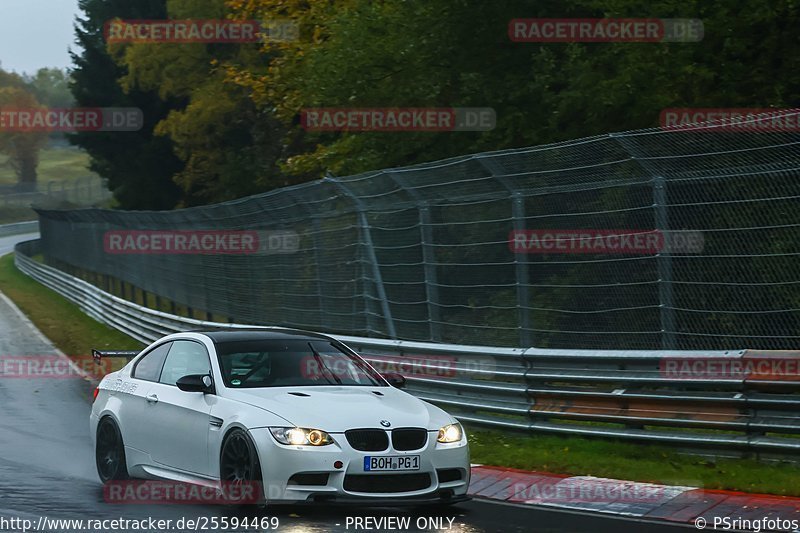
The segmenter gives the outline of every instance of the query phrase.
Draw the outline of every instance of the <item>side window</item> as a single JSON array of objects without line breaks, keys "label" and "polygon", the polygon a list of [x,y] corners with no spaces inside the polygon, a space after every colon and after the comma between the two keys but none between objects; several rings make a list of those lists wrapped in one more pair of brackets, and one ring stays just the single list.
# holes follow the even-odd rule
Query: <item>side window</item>
[{"label": "side window", "polygon": [[160,381],[161,384],[175,385],[178,380],[186,375],[205,374],[209,374],[211,371],[208,353],[203,345],[198,342],[178,340],[173,342],[166,359]]},{"label": "side window", "polygon": [[143,380],[158,382],[165,359],[173,342],[168,342],[158,346],[146,354],[135,366],[132,377]]}]

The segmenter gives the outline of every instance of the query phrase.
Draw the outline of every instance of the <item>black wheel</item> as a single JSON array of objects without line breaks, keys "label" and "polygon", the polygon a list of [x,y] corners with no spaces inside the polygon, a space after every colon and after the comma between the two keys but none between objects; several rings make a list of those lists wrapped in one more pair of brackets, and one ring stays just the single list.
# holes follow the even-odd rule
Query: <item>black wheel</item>
[{"label": "black wheel", "polygon": [[125,456],[124,446],[121,434],[115,422],[111,418],[107,417],[101,420],[98,426],[97,432],[96,451],[96,464],[98,473],[100,480],[104,483],[114,480],[122,480],[129,479]]},{"label": "black wheel", "polygon": [[261,468],[256,450],[252,441],[245,431],[235,428],[226,438],[222,447],[220,463],[220,476],[222,487],[231,503],[257,503],[262,501],[263,495],[261,488]]}]

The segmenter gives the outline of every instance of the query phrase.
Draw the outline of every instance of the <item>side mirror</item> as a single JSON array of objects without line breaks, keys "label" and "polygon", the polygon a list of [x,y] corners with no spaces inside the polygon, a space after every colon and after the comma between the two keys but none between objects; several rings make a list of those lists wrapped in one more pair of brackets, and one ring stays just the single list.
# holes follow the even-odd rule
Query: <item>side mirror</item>
[{"label": "side mirror", "polygon": [[213,392],[213,383],[209,374],[198,374],[196,375],[188,375],[181,378],[176,382],[177,387],[182,391],[187,392],[196,392],[209,393]]},{"label": "side mirror", "polygon": [[394,373],[388,373],[383,375],[383,378],[392,386],[396,388],[400,389],[404,388],[406,384],[406,380],[404,376],[400,374]]}]

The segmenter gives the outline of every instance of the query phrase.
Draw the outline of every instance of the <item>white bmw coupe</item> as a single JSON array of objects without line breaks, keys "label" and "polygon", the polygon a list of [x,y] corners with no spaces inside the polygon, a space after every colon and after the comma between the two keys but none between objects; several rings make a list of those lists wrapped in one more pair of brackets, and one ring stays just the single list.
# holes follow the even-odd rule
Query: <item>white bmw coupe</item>
[{"label": "white bmw coupe", "polygon": [[106,375],[97,388],[89,421],[99,476],[104,483],[132,478],[165,480],[221,487],[227,483],[256,483],[263,488],[260,503],[343,502],[386,504],[449,504],[465,500],[470,477],[468,444],[462,426],[444,411],[399,389],[405,382],[400,375],[381,375],[349,347],[327,335],[279,328],[178,333],[163,337],[142,351],[121,370]]}]

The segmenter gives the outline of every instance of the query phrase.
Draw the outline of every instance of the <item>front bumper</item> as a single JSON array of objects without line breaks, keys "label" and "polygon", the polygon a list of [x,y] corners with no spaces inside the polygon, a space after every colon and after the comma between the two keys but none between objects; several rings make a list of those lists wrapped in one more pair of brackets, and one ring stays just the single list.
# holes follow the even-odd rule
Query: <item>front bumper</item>
[{"label": "front bumper", "polygon": [[[313,496],[302,502],[286,502],[294,504],[337,505],[343,505],[362,506],[366,503],[374,507],[406,507],[437,505],[446,505],[464,502],[471,500],[472,498],[466,495],[454,496],[446,489],[441,489],[428,496],[414,497],[396,497],[392,498],[382,497],[372,497],[367,499],[360,497],[317,495]],[[273,503],[281,503],[279,500]]]},{"label": "front bumper", "polygon": [[[353,449],[343,434],[332,434],[335,443],[322,447],[281,445],[275,441],[267,428],[250,430],[259,453],[262,469],[264,496],[268,503],[301,503],[305,502],[350,503],[377,505],[422,505],[440,503],[452,503],[465,500],[470,479],[469,452],[465,436],[460,443],[442,444],[436,443],[436,432],[429,432],[427,443],[423,449],[412,451],[396,451],[391,448],[381,452],[364,452]],[[420,459],[420,470],[402,472],[364,472],[364,456],[389,456],[418,455]],[[418,483],[425,475],[429,476],[429,483]],[[314,484],[307,484],[304,478],[314,478]],[[342,461],[341,469],[334,466],[336,461]],[[409,483],[410,476],[416,476],[413,483]],[[448,478],[440,480],[440,474],[443,478],[446,472]],[[399,487],[397,491],[392,491],[393,486]],[[454,480],[455,471],[460,475]]]}]

